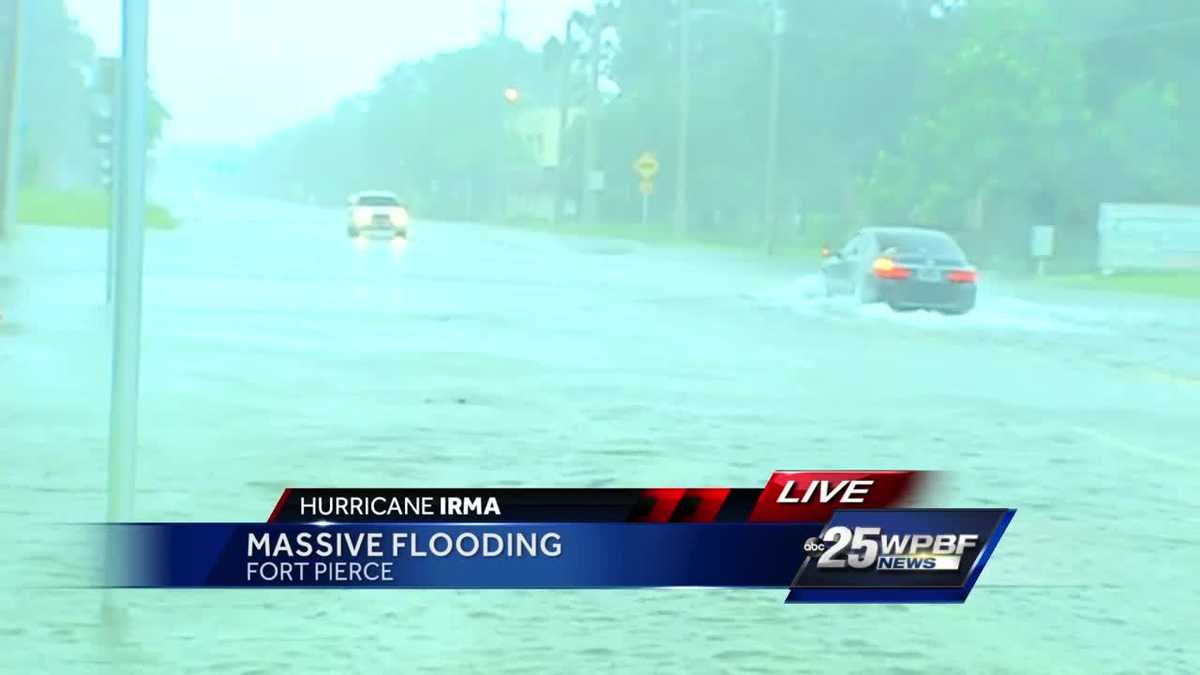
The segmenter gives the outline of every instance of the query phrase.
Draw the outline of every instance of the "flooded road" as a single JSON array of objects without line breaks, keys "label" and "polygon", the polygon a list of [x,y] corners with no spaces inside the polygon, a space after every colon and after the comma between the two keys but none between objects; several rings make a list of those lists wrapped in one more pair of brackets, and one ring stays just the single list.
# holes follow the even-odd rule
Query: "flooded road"
[{"label": "flooded road", "polygon": [[944,607],[783,606],[784,592],[689,590],[646,592],[137,591],[123,594],[130,621],[117,633],[101,627],[98,591],[63,589],[88,583],[95,556],[55,523],[101,520],[104,510],[110,326],[103,305],[103,232],[24,227],[0,260],[0,440],[6,465],[0,502],[6,587],[0,594],[0,669],[13,672],[169,669],[182,672],[397,671],[806,672],[836,668],[865,672],[1194,672],[1200,653],[1189,638],[1200,621],[1200,497],[1192,490],[1200,478],[1200,303],[1088,293],[1056,293],[985,278],[977,310],[964,318],[892,311],[823,297],[813,272],[726,254],[450,223],[417,222],[407,243],[347,240],[340,211],[215,197],[178,204],[186,226],[147,235],[141,435],[136,513],[140,520],[263,521],[284,486],[393,487],[727,485],[758,487],[774,469],[899,468],[946,470],[932,505],[1015,507],[1018,513],[967,605]]}]

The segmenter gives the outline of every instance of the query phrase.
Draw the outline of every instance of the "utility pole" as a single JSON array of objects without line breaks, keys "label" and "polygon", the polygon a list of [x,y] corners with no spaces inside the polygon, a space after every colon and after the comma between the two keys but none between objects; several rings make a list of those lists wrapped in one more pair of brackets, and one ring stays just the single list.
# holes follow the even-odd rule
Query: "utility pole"
[{"label": "utility pole", "polygon": [[122,19],[122,51],[120,85],[120,122],[118,160],[115,170],[116,190],[120,196],[119,220],[116,229],[115,305],[113,319],[114,330],[110,411],[107,515],[110,522],[128,521],[133,513],[135,464],[138,439],[138,415],[146,165],[147,131],[147,97],[148,0],[123,0]]},{"label": "utility pole", "polygon": [[687,230],[687,184],[688,138],[690,85],[689,42],[690,4],[689,0],[680,0],[680,60],[679,65],[680,93],[678,101],[676,179],[675,202],[675,231],[677,235],[685,235]]},{"label": "utility pole", "polygon": [[778,164],[778,142],[780,103],[782,38],[786,25],[786,18],[778,0],[771,0],[773,32],[766,146],[765,189],[764,216],[767,232],[767,256],[773,254],[778,234],[778,223],[776,203],[776,187]]},{"label": "utility pole", "polygon": [[12,35],[6,60],[7,70],[4,81],[6,104],[0,114],[0,129],[3,133],[3,157],[0,163],[0,238],[6,237],[12,230],[15,224],[18,198],[21,112],[24,28],[23,0],[10,0],[11,11],[10,24]]},{"label": "utility pole", "polygon": [[553,218],[555,225],[559,223],[563,216],[566,186],[566,172],[564,167],[566,138],[569,119],[570,95],[570,76],[575,55],[571,35],[572,25],[576,23],[580,16],[578,12],[574,12],[568,18],[565,25],[560,61],[560,83],[559,88],[560,104],[557,144],[555,199]]},{"label": "utility pole", "polygon": [[564,148],[568,122],[568,113],[569,97],[568,93],[570,68],[571,61],[569,47],[570,20],[568,20],[561,58],[560,89],[560,105],[556,152],[555,193],[555,200],[553,212],[553,222],[557,225],[562,217],[564,202],[565,180],[564,162],[565,156]]},{"label": "utility pole", "polygon": [[508,85],[505,57],[507,36],[508,0],[501,0],[499,11],[499,26],[496,57],[497,71],[496,90],[491,93],[499,108],[497,118],[499,122],[495,163],[495,197],[498,222],[502,223],[507,220],[507,189],[505,172],[506,166],[506,149],[509,119],[508,112],[508,104],[502,95]]},{"label": "utility pole", "polygon": [[592,179],[597,170],[597,126],[599,111],[598,91],[601,35],[604,26],[598,11],[592,16],[589,34],[589,48],[587,78],[587,99],[584,177],[583,214],[585,223],[595,223],[597,216],[598,185],[593,187]]}]

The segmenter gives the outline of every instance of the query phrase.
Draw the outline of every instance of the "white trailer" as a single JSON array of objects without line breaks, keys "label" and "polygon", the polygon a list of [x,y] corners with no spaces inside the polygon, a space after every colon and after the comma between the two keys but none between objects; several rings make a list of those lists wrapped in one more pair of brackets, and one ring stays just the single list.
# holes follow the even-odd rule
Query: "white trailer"
[{"label": "white trailer", "polygon": [[1105,274],[1126,270],[1200,270],[1200,206],[1156,204],[1101,204],[1098,221],[1098,268]]}]

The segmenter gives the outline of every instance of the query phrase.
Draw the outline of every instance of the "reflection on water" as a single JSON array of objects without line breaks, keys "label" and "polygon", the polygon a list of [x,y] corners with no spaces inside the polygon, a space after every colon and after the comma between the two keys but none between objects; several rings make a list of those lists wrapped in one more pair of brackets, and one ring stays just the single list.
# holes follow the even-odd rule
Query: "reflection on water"
[{"label": "reflection on water", "polygon": [[373,246],[380,247],[386,246],[397,257],[403,254],[408,245],[407,237],[396,237],[386,234],[373,236],[367,233],[362,233],[352,238],[352,244],[357,251],[365,251]]}]

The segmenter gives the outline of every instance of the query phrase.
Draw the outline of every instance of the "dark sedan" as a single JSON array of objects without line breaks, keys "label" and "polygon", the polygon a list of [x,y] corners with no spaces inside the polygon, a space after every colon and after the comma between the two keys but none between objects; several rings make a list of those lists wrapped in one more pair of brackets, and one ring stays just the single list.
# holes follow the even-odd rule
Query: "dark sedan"
[{"label": "dark sedan", "polygon": [[824,250],[825,259],[821,267],[827,295],[848,294],[856,296],[863,303],[885,302],[896,311],[922,309],[934,310],[946,314],[964,314],[975,306],[978,275],[959,245],[946,232],[920,228],[881,228],[862,229],[838,251]]}]

